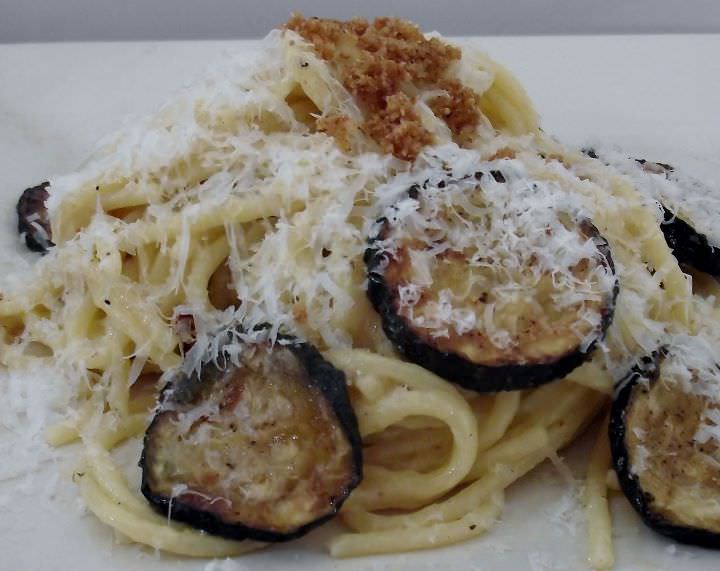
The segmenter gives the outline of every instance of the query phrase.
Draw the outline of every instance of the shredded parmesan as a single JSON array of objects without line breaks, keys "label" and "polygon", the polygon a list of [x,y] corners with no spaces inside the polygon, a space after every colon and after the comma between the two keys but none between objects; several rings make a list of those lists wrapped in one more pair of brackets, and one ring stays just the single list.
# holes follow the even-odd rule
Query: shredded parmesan
[{"label": "shredded parmesan", "polygon": [[[644,162],[632,158],[619,148],[607,146],[593,146],[593,150],[601,160],[632,179],[637,190],[658,203],[689,224],[697,231],[707,236],[711,243],[720,245],[720,229],[717,221],[720,217],[720,185],[709,184],[687,175],[672,168],[668,169],[664,164]],[[663,222],[662,213],[659,212],[659,223]]]},{"label": "shredded parmesan", "polygon": [[[551,182],[533,180],[523,163],[515,158],[485,161],[480,153],[449,144],[424,151],[411,172],[399,174],[376,190],[381,210],[379,228],[387,221],[392,231],[379,245],[392,257],[409,256],[410,278],[401,284],[400,309],[415,325],[431,330],[433,337],[447,337],[451,332],[461,335],[476,329],[482,331],[497,348],[506,349],[518,343],[519,323],[504,317],[511,307],[541,298],[543,288],[553,290],[547,301],[559,313],[573,311],[581,315],[578,335],[587,349],[597,337],[601,324],[600,314],[589,302],[603,303],[610,297],[615,286],[615,278],[598,249],[598,238],[581,236],[578,229],[589,216],[578,196]],[[451,277],[454,288],[442,288],[418,310],[418,303],[442,282],[442,259],[460,255],[469,268],[467,275]],[[590,264],[590,270],[582,277],[574,270],[582,261]],[[469,291],[484,301],[468,301]],[[409,243],[409,254],[402,250]]]}]

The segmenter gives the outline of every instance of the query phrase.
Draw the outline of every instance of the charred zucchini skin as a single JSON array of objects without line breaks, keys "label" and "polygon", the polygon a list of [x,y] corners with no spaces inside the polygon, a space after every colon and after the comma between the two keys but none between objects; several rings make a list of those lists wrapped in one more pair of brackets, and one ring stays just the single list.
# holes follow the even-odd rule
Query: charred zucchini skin
[{"label": "charred zucchini skin", "polygon": [[658,379],[661,361],[664,357],[665,352],[661,350],[643,359],[640,365],[634,367],[626,377],[619,382],[621,388],[614,400],[611,408],[608,431],[612,461],[621,489],[631,505],[648,527],[660,534],[682,543],[695,545],[709,548],[720,549],[720,535],[703,529],[676,525],[653,511],[653,497],[642,489],[638,477],[631,471],[629,453],[625,441],[627,429],[626,420],[626,413],[637,389],[641,390],[640,381],[646,380],[652,383]]},{"label": "charred zucchini skin", "polygon": [[[663,212],[663,222],[661,226],[666,242],[671,249],[678,262],[717,277],[720,276],[720,248],[710,243],[707,236],[695,230],[692,226],[669,209],[665,205],[661,205]],[[667,178],[675,169],[672,165],[665,163],[649,163],[644,159],[636,159],[636,162],[643,166],[651,164],[665,172]]]},{"label": "charred zucchini skin", "polygon": [[671,249],[678,262],[714,276],[720,278],[720,248],[710,243],[706,235],[698,232],[689,224],[675,215],[668,208],[663,207],[664,220],[661,226],[666,242]]},{"label": "charred zucchini skin", "polygon": [[26,246],[31,250],[36,252],[45,253],[55,244],[38,233],[36,228],[28,220],[31,215],[38,215],[39,219],[35,222],[41,225],[51,239],[51,232],[49,222],[47,218],[47,210],[45,204],[49,194],[48,193],[49,182],[44,182],[36,186],[26,189],[20,197],[16,206],[16,211],[18,218],[18,222],[17,229],[19,234],[24,235]]},{"label": "charred zucchini skin", "polygon": [[[720,278],[720,245],[714,245],[709,241],[707,236],[695,230],[689,223],[678,217],[664,205],[661,205],[663,212],[663,222],[660,227],[666,241],[678,262],[714,276]],[[644,159],[634,159],[639,165],[653,164],[665,171],[666,177],[676,169],[671,165],[666,163],[649,163]],[[601,160],[593,148],[581,149],[584,154],[593,159]]]},{"label": "charred zucchini skin", "polygon": [[[382,227],[377,236],[371,240],[364,256],[368,275],[367,296],[381,317],[384,332],[401,354],[411,361],[466,389],[484,393],[520,390],[542,385],[565,376],[586,361],[612,321],[619,288],[617,279],[610,299],[601,316],[601,335],[583,352],[579,350],[562,355],[550,362],[488,366],[474,363],[453,352],[442,351],[427,343],[413,331],[412,325],[396,311],[394,293],[385,280],[381,270],[387,262],[388,254],[381,249],[373,247],[373,243],[382,240],[388,233],[387,221],[380,220]],[[606,259],[611,270],[615,271],[609,245],[592,224],[587,222],[589,228],[594,236],[601,239],[598,249]]]},{"label": "charred zucchini skin", "polygon": [[[139,463],[142,473],[141,492],[157,512],[174,520],[184,522],[211,534],[235,540],[249,539],[264,542],[284,542],[299,538],[334,517],[355,487],[363,480],[362,442],[356,417],[352,408],[347,390],[345,374],[323,358],[317,349],[309,344],[300,342],[289,336],[277,336],[282,340],[290,343],[288,347],[307,371],[308,377],[330,404],[350,444],[352,452],[352,473],[343,494],[335,499],[329,512],[325,515],[288,533],[282,533],[249,527],[241,524],[228,524],[214,514],[196,509],[153,491],[148,478],[150,460],[146,454],[155,424],[161,421],[161,415],[167,413],[160,412],[154,417],[145,434],[143,450]],[[179,389],[185,397],[190,397],[203,381],[194,374],[190,377],[183,375],[175,378],[162,389],[161,400]],[[221,375],[223,371],[213,366],[210,375]]]}]

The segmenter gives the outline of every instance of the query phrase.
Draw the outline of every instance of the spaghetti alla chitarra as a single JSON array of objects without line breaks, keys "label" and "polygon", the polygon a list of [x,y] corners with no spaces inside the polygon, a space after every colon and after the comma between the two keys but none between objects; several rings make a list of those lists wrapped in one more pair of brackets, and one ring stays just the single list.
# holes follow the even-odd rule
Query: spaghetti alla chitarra
[{"label": "spaghetti alla chitarra", "polygon": [[[147,119],[112,136],[80,171],[26,191],[17,209],[29,244],[48,253],[36,262],[30,282],[0,295],[1,364],[18,370],[39,360],[60,363],[74,371],[73,411],[46,435],[55,447],[80,440],[84,451],[75,478],[87,506],[99,519],[134,541],[180,555],[211,557],[235,555],[304,533],[338,512],[346,530],[330,539],[330,554],[341,557],[422,549],[459,542],[488,532],[502,512],[505,490],[568,444],[609,406],[615,384],[645,357],[683,336],[700,335],[715,344],[713,281],[697,296],[662,234],[656,198],[639,191],[638,182],[543,135],[528,97],[510,73],[481,53],[421,33],[411,24],[393,19],[341,22],[295,16],[280,30],[270,34],[252,67],[231,61]],[[589,459],[585,493],[590,563],[600,570],[614,565],[606,480],[611,461],[606,433],[601,431]],[[119,443],[144,436],[143,494],[126,480],[110,453]],[[677,356],[674,373],[698,368]],[[708,419],[705,443],[712,442],[717,424]],[[634,475],[644,473],[635,453]],[[683,386],[690,395],[695,374]]]}]

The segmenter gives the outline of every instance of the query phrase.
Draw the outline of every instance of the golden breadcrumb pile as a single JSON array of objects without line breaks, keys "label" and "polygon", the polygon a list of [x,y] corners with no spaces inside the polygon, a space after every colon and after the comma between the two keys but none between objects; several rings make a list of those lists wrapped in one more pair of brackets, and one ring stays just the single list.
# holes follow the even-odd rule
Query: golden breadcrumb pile
[{"label": "golden breadcrumb pile", "polygon": [[[423,125],[414,108],[417,90],[439,89],[448,93],[430,100],[429,106],[437,116],[445,121],[459,143],[466,143],[471,139],[480,120],[478,95],[447,74],[450,65],[461,58],[460,50],[435,38],[427,39],[414,24],[395,18],[379,18],[370,23],[362,18],[344,22],[327,19],[305,18],[297,14],[292,16],[286,26],[312,44],[318,55],[330,63],[337,72],[342,83],[355,98],[365,114],[365,120],[359,128],[379,144],[383,151],[405,160],[413,160],[424,146],[433,142],[432,135]],[[319,121],[318,128],[336,137],[341,146],[346,145],[348,134],[353,129],[348,118],[336,116]]]}]

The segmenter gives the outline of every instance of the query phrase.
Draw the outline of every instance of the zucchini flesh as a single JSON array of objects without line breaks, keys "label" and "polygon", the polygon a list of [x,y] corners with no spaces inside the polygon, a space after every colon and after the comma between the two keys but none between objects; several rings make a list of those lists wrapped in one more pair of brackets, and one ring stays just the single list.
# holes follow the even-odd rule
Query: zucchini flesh
[{"label": "zucchini flesh", "polygon": [[162,513],[211,533],[234,539],[250,538],[260,541],[284,541],[301,536],[332,517],[362,478],[361,442],[356,420],[350,404],[343,373],[332,366],[310,345],[283,338],[282,344],[247,344],[241,349],[239,363],[223,359],[221,365],[207,364],[199,374],[180,375],[163,390],[162,404],[146,433],[141,461],[143,494]]},{"label": "zucchini flesh", "polygon": [[[681,542],[720,549],[720,449],[717,438],[711,436],[719,427],[711,419],[720,419],[720,408],[717,395],[687,388],[707,383],[708,371],[684,368],[667,350],[661,350],[646,359],[621,382],[621,389],[613,402],[609,427],[609,435],[614,468],[624,494],[647,526],[659,533]],[[717,375],[717,364],[710,372],[709,377]]]},{"label": "zucchini flesh", "polygon": [[[531,218],[536,213],[517,202],[497,205],[492,198],[508,193],[528,191],[528,200],[533,200],[530,182],[517,179],[517,173],[502,160],[482,165],[472,178],[457,180],[450,178],[413,185],[402,199],[380,221],[365,256],[368,275],[368,296],[381,317],[385,332],[401,353],[411,360],[469,389],[485,392],[522,389],[563,377],[586,360],[612,319],[617,289],[609,246],[588,219],[573,212],[549,213],[544,206],[537,209],[541,217],[536,226]],[[553,247],[583,249],[584,254],[573,258],[565,268],[555,267],[546,259],[567,254],[553,251]],[[489,228],[506,219],[511,229],[505,236]],[[556,302],[559,298],[576,300],[565,304]],[[474,235],[472,244],[460,237]],[[508,243],[498,243],[498,235]]]}]

